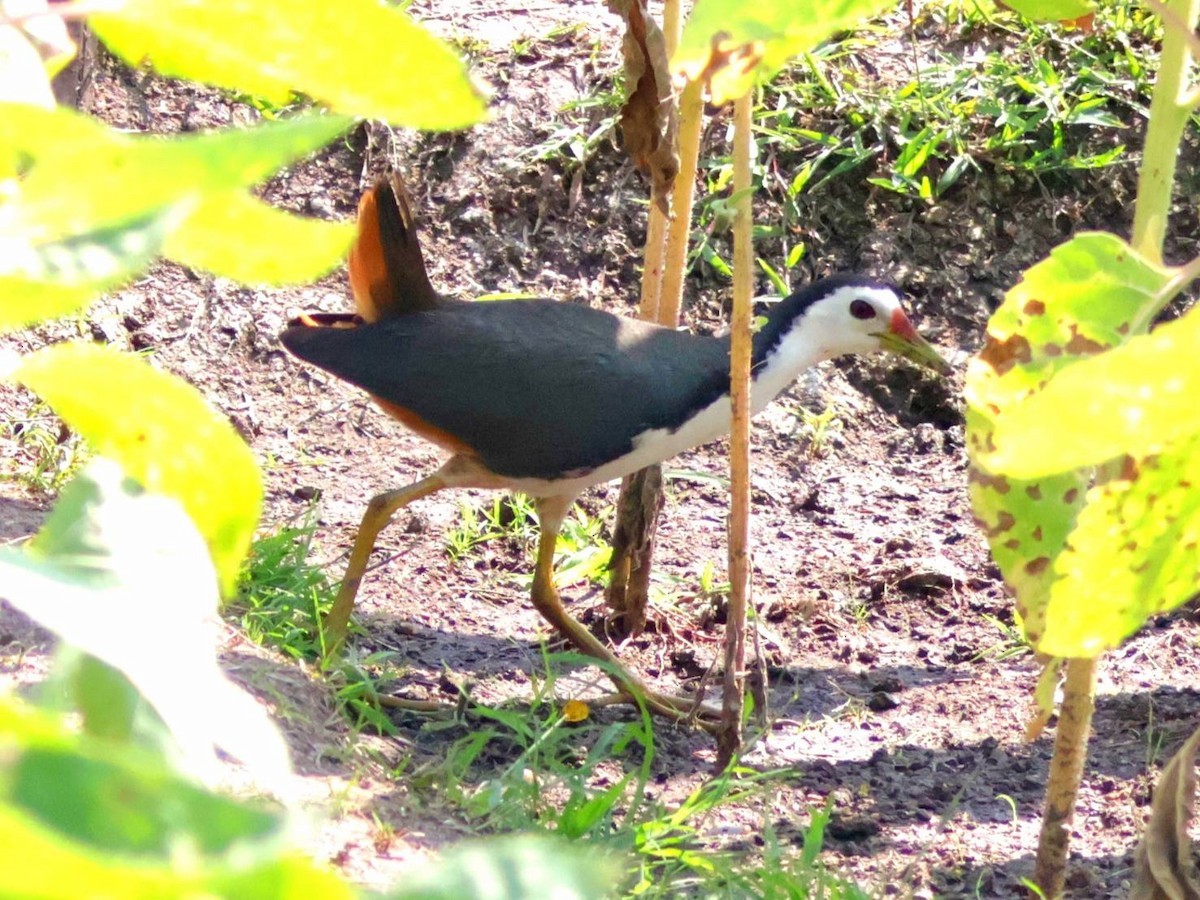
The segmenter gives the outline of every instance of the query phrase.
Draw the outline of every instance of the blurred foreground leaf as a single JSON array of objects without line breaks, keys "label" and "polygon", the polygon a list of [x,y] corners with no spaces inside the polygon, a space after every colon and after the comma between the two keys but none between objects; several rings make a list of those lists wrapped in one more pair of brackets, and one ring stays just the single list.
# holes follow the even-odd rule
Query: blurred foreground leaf
[{"label": "blurred foreground leaf", "polygon": [[261,482],[254,456],[226,418],[214,411],[194,388],[174,376],[151,367],[146,361],[103,345],[62,343],[34,352],[23,359],[14,377],[39,395],[100,454],[117,460],[128,475],[150,491],[178,499],[207,543],[224,593],[232,593],[258,521],[262,498]]},{"label": "blurred foreground leaf", "polygon": [[[254,128],[174,137],[130,137],[113,132],[85,116],[63,109],[50,111],[20,104],[0,104],[0,175],[23,173],[13,184],[14,196],[0,207],[0,289],[0,326],[9,328],[74,311],[99,294],[138,273],[161,252],[221,274],[247,281],[274,283],[310,280],[339,264],[351,235],[350,226],[306,219],[267,206],[245,192],[283,166],[320,148],[345,130],[350,120],[332,116],[299,117]],[[87,179],[65,178],[63,172],[87,172]]]},{"label": "blurred foreground leaf", "polygon": [[335,900],[355,896],[350,888],[291,848],[284,819],[258,808],[210,793],[169,770],[159,756],[138,747],[69,732],[53,718],[0,695],[0,860],[3,864],[5,896],[73,899],[82,895],[130,898],[195,897],[316,898]]},{"label": "blurred foreground leaf", "polygon": [[[216,663],[216,578],[207,550],[190,519],[174,499],[142,491],[109,460],[96,459],[67,485],[31,547],[0,549],[0,582],[6,599],[71,644],[122,672],[160,716],[195,771],[210,774],[215,763],[214,746],[219,746],[251,767],[265,784],[277,786],[289,770],[287,750],[261,706],[226,678]],[[95,713],[84,707],[85,718]]]},{"label": "blurred foreground leaf", "polygon": [[724,103],[743,95],[758,81],[768,78],[782,69],[792,57],[812,49],[835,33],[895,6],[894,0],[815,0],[798,4],[795,0],[697,0],[687,20],[679,47],[672,62],[672,68],[685,74],[689,80],[708,80],[714,103]]},{"label": "blurred foreground leaf", "polygon": [[336,3],[314,3],[309,0],[276,0],[270,4],[231,0],[125,0],[111,12],[97,13],[88,20],[102,41],[134,67],[148,58],[159,72],[257,95],[278,104],[287,101],[293,91],[301,91],[341,113],[427,130],[463,128],[482,119],[486,105],[456,53],[398,9],[372,0],[342,0]]},{"label": "blurred foreground leaf", "polygon": [[517,835],[463,843],[449,850],[423,866],[404,886],[389,894],[397,900],[533,900],[550,896],[559,900],[599,900],[612,897],[623,873],[619,858],[594,848],[573,844],[553,836]]}]

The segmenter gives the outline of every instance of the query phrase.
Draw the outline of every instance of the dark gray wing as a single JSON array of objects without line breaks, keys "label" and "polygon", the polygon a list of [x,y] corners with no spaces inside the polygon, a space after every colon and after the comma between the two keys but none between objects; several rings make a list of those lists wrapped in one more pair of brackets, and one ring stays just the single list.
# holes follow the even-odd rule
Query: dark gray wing
[{"label": "dark gray wing", "polygon": [[633,438],[648,429],[672,428],[728,390],[728,341],[651,326],[578,305],[547,300],[522,300],[458,304],[351,329],[290,327],[280,337],[292,353],[381,398],[406,408],[476,450],[489,469],[504,476],[548,478],[596,467],[631,451]]}]

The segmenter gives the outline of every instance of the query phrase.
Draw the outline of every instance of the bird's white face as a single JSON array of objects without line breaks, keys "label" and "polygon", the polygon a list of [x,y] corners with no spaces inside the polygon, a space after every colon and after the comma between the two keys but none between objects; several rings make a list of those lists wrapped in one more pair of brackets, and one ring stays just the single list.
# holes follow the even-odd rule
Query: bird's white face
[{"label": "bird's white face", "polygon": [[902,306],[900,294],[885,286],[852,285],[840,285],[830,294],[814,303],[803,317],[802,326],[826,358],[852,353],[871,353],[883,350],[895,353],[927,367],[943,372],[949,367],[932,346],[917,333]]}]

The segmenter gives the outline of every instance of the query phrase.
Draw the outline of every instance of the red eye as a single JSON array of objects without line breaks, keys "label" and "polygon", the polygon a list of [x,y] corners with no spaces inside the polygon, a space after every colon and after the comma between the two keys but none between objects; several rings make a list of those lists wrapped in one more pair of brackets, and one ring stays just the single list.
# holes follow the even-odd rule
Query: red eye
[{"label": "red eye", "polygon": [[875,308],[867,301],[860,299],[855,299],[850,305],[849,309],[852,316],[861,320],[868,320],[876,317],[877,314]]}]

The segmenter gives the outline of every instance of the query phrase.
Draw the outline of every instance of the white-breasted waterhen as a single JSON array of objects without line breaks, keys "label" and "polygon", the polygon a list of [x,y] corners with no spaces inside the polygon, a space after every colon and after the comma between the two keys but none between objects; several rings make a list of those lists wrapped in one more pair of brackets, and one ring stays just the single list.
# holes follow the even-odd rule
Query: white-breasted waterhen
[{"label": "white-breasted waterhen", "polygon": [[[577,495],[588,487],[620,477],[726,434],[730,427],[729,340],[672,330],[575,304],[545,299],[474,302],[439,297],[427,276],[406,191],[397,175],[381,179],[362,198],[349,268],[357,314],[309,314],[292,320],[280,339],[294,355],[366,390],[387,413],[452,455],[436,472],[410,485],[374,496],[363,518],[337,599],[325,622],[332,649],[343,641],[357,591],[377,536],[401,507],[448,486],[518,490],[535,497],[541,532],[531,593],[536,610],[578,649],[602,661],[622,692],[642,694],[652,710],[679,718],[694,713],[694,701],[650,693],[593,634],[565,610],[552,580],[553,555],[561,522]],[[837,276],[809,284],[773,307],[753,338],[752,410],[757,413],[812,364],[840,355],[887,350],[943,372],[948,366],[912,326],[896,289],[859,276]]]}]

